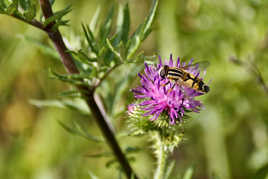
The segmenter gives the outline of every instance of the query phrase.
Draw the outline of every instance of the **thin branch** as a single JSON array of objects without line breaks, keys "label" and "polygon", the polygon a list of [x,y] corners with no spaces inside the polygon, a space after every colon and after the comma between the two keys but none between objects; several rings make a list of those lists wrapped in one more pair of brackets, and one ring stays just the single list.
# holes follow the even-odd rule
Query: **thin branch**
[{"label": "thin branch", "polygon": [[[54,30],[52,30],[52,28],[55,23],[56,22],[52,22],[45,27],[45,30],[52,41],[54,45],[61,57],[61,60],[64,65],[64,66],[68,72],[72,74],[79,73],[79,71],[76,66],[74,62],[70,53],[67,53],[67,47],[66,47],[62,37],[58,29]],[[48,18],[52,16],[53,16],[53,14],[51,6],[48,0],[40,0],[40,5],[45,18],[47,19]]]},{"label": "thin branch", "polygon": [[110,121],[108,116],[105,111],[105,109],[99,95],[95,93],[93,94],[95,94],[94,97],[96,103],[102,115],[108,126],[114,134],[115,130],[114,127],[113,127],[111,122]]},{"label": "thin branch", "polygon": [[104,119],[102,113],[99,108],[93,95],[89,95],[87,96],[86,97],[86,101],[92,112],[92,115],[97,119],[96,121],[101,129],[102,132],[113,152],[117,158],[123,169],[129,179],[131,179],[133,174],[135,179],[137,179],[137,175],[136,177],[128,161],[117,142],[117,141],[114,134],[111,130],[111,129],[107,124]]},{"label": "thin branch", "polygon": [[34,19],[31,21],[25,19],[21,17],[13,15],[11,15],[11,17],[15,17],[14,18],[24,22],[41,30],[45,31],[44,27],[42,23]]},{"label": "thin branch", "polygon": [[95,88],[99,87],[101,84],[108,76],[111,72],[121,65],[123,64],[121,63],[117,63],[119,64],[116,64],[108,70],[100,80],[99,80],[95,86]]},{"label": "thin branch", "polygon": [[[125,173],[129,179],[133,177],[137,178],[132,169],[126,157],[122,151],[116,139],[113,131],[111,127],[106,119],[106,115],[104,110],[100,110],[100,106],[96,103],[96,99],[94,97],[94,92],[96,87],[92,89],[86,86],[77,86],[80,90],[84,92],[85,100],[86,100],[87,104],[96,120],[96,121],[114,154],[117,158],[123,169]],[[53,31],[52,28],[55,23],[53,22],[46,26],[45,30],[52,41],[61,57],[63,63],[68,72],[72,74],[80,72],[75,65],[71,55],[67,53],[67,49],[64,43],[61,35],[58,29]],[[53,15],[52,9],[49,0],[40,0],[40,5],[45,18],[47,19]],[[106,74],[100,81],[99,85],[102,81],[109,74]],[[109,73],[116,68],[116,65],[110,69]],[[86,93],[83,91],[88,91]]]}]

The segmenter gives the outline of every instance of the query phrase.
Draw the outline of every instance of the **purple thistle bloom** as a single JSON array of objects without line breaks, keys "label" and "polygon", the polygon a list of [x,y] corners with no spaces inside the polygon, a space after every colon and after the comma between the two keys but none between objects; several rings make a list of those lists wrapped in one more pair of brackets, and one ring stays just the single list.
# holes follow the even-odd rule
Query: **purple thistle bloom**
[{"label": "purple thistle bloom", "polygon": [[[177,84],[171,89],[175,81],[171,81],[168,79],[164,79],[160,77],[159,72],[162,68],[164,66],[162,62],[160,55],[159,57],[159,62],[156,66],[145,63],[145,67],[144,74],[138,74],[140,81],[141,85],[136,88],[132,89],[132,91],[134,94],[135,98],[141,101],[138,105],[145,111],[144,116],[151,116],[151,120],[156,120],[162,114],[168,114],[170,120],[170,124],[174,124],[178,121],[182,121],[182,119],[186,112],[199,112],[202,105],[200,101],[194,99],[195,97],[203,94],[191,88]],[[180,58],[178,58],[176,64],[173,63],[172,55],[170,55],[170,59],[165,61],[165,65],[167,65],[170,67],[183,67],[192,64],[192,59],[188,64],[180,62]],[[197,65],[192,68],[188,68],[187,72],[199,77],[199,72]],[[170,81],[170,83],[167,82]]]}]

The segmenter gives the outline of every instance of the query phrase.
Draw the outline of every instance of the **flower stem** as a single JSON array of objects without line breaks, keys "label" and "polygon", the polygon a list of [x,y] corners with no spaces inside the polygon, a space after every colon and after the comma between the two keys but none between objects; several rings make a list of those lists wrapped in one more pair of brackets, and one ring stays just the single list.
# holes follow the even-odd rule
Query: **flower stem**
[{"label": "flower stem", "polygon": [[164,146],[161,140],[161,138],[159,134],[157,134],[156,138],[156,142],[155,146],[157,155],[157,166],[156,170],[154,174],[154,179],[163,179],[164,177],[165,172],[164,174],[164,172],[166,164],[167,155],[167,151],[166,151]]}]

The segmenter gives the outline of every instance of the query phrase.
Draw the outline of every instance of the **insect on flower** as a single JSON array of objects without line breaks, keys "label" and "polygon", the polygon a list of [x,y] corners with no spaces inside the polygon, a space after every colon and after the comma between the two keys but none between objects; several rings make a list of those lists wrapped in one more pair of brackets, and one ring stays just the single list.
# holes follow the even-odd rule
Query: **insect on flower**
[{"label": "insect on flower", "polygon": [[179,57],[176,64],[174,64],[171,54],[169,61],[165,61],[164,66],[162,63],[161,57],[159,57],[159,64],[155,65],[149,65],[145,63],[145,67],[144,74],[139,74],[140,80],[141,85],[136,88],[132,89],[135,97],[141,103],[135,104],[140,106],[144,112],[144,116],[151,116],[150,120],[156,120],[160,116],[169,116],[170,124],[174,124],[178,121],[182,121],[183,117],[186,113],[193,112],[199,112],[202,105],[200,101],[195,99],[195,97],[202,95],[209,91],[209,87],[205,85],[201,77],[199,77],[199,69],[198,65],[192,65],[192,60],[186,65],[185,63],[181,63]]},{"label": "insect on flower", "polygon": [[204,62],[197,63],[185,66],[179,67],[169,67],[168,65],[164,65],[160,71],[159,73],[162,79],[164,79],[166,78],[170,80],[165,84],[163,85],[166,85],[170,83],[170,81],[174,81],[174,83],[170,91],[173,89],[176,84],[186,86],[202,93],[206,93],[209,92],[209,86],[205,84],[201,78],[199,78],[199,73],[195,74],[197,75],[190,74],[192,73],[187,72],[187,69],[194,67],[202,63],[203,64],[208,64],[208,63],[204,61]]}]

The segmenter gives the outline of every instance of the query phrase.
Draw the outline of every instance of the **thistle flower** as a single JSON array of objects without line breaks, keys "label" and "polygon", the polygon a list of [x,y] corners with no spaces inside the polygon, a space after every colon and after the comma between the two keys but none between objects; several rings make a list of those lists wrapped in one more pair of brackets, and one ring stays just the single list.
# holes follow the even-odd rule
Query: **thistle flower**
[{"label": "thistle flower", "polygon": [[[165,115],[169,117],[169,124],[175,124],[183,121],[183,117],[190,112],[199,112],[202,105],[200,101],[194,98],[203,94],[191,88],[187,87],[183,85],[175,84],[167,78],[161,78],[159,72],[162,68],[164,66],[162,62],[161,57],[159,57],[159,62],[156,66],[145,63],[145,67],[144,74],[138,74],[140,81],[141,85],[136,88],[132,89],[132,91],[136,99],[138,99],[139,103],[130,105],[129,110],[133,109],[133,105],[139,106],[144,112],[143,116],[148,116],[150,120],[154,121],[158,119],[160,116]],[[178,58],[176,64],[173,61],[172,55],[170,55],[170,59],[163,62],[170,67],[184,67],[192,64],[193,60],[191,60],[188,64],[184,63],[181,63],[180,58]],[[187,69],[187,73],[188,72],[196,76],[199,76],[198,64],[192,68]],[[131,113],[131,111],[128,112]]]}]

